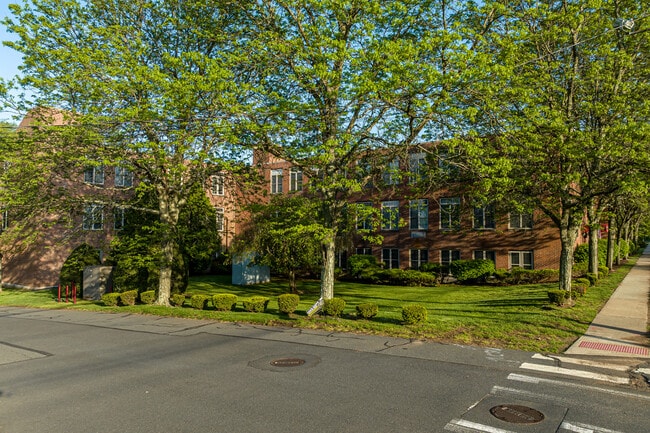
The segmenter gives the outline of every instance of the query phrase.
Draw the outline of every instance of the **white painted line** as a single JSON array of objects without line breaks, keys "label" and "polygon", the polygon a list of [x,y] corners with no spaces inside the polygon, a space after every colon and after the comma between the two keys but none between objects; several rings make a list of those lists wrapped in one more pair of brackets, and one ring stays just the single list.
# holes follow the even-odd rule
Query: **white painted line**
[{"label": "white painted line", "polygon": [[560,428],[563,429],[578,433],[622,433],[622,432],[589,425],[576,422],[563,422]]},{"label": "white painted line", "polygon": [[603,374],[580,370],[576,370],[552,366],[548,366],[532,363],[521,363],[520,368],[531,370],[577,377],[597,380],[620,384],[630,384],[630,379],[628,378],[616,377]]},{"label": "white painted line", "polygon": [[614,395],[640,399],[650,401],[650,395],[637,394],[610,389],[597,387],[575,383],[571,383],[560,381],[540,378],[512,373],[508,375],[508,379],[510,380],[534,384],[548,384],[558,386],[570,387],[592,391],[596,391]]},{"label": "white painted line", "polygon": [[470,432],[500,433],[517,433],[511,431],[485,425],[465,420],[459,419],[454,419],[445,426],[445,430],[465,433]]},{"label": "white painted line", "polygon": [[556,404],[558,403],[562,403],[566,405],[569,405],[576,402],[574,400],[547,394],[537,393],[529,391],[512,388],[497,386],[493,386],[491,393],[495,395],[500,394],[510,394],[515,395],[521,398],[536,400],[547,400],[552,402]]},{"label": "white painted line", "polygon": [[561,356],[548,356],[541,354],[537,353],[532,356],[533,359],[538,359],[552,361],[559,360],[560,362],[600,368],[619,371],[626,371],[630,368],[626,365],[614,364],[608,364],[602,363],[586,360],[574,358],[565,357]]}]

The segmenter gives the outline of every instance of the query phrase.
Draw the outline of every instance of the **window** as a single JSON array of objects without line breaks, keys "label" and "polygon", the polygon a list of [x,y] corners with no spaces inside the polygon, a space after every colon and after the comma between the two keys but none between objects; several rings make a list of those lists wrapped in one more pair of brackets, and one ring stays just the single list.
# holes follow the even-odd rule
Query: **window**
[{"label": "window", "polygon": [[428,200],[424,199],[417,200],[412,200],[409,202],[410,210],[410,230],[424,230],[428,229]]},{"label": "window", "polygon": [[210,190],[212,195],[219,196],[223,196],[224,194],[224,177],[221,175],[214,175],[210,177]]},{"label": "window", "polygon": [[410,267],[413,269],[419,269],[421,265],[428,262],[428,250],[424,249],[410,249]]},{"label": "window", "polygon": [[517,267],[528,269],[533,269],[533,251],[509,251],[510,265],[510,269]]},{"label": "window", "polygon": [[460,229],[460,198],[456,197],[451,198],[440,198],[440,227],[444,230],[455,230]]},{"label": "window", "polygon": [[398,230],[399,226],[399,201],[386,201],[381,203],[382,219],[382,230],[392,230],[390,231]]},{"label": "window", "polygon": [[372,248],[368,247],[363,247],[359,248],[356,248],[355,250],[355,254],[360,255],[372,255]]},{"label": "window", "polygon": [[445,150],[440,150],[438,153],[438,167],[441,173],[442,174],[452,179],[458,176],[459,170],[458,163],[454,161],[454,156],[457,156]]},{"label": "window", "polygon": [[125,218],[125,208],[123,207],[114,207],[113,212],[113,221],[114,229],[117,230],[122,230],[125,226],[126,219]]},{"label": "window", "polygon": [[409,184],[415,184],[423,180],[424,178],[426,161],[424,153],[415,153],[409,155]]},{"label": "window", "polygon": [[282,184],[283,182],[283,169],[275,169],[271,171],[271,194],[279,194],[283,192]]},{"label": "window", "polygon": [[104,185],[104,170],[103,166],[92,166],[86,168],[84,172],[84,182],[95,185]]},{"label": "window", "polygon": [[372,202],[361,202],[357,204],[357,213],[356,218],[357,230],[372,230]]},{"label": "window", "polygon": [[473,224],[473,229],[496,229],[495,220],[495,212],[493,203],[483,207],[474,207]]},{"label": "window", "polygon": [[382,248],[382,261],[384,264],[385,269],[399,269],[399,250],[395,248]]},{"label": "window", "polygon": [[298,191],[302,191],[303,187],[303,172],[300,170],[295,168],[291,168],[290,173],[290,191],[294,192]]},{"label": "window", "polygon": [[133,174],[128,168],[122,167],[115,167],[115,187],[133,187]]},{"label": "window", "polygon": [[224,209],[225,208],[216,207],[218,208],[215,208],[216,219],[216,223],[217,231],[221,232],[224,231],[225,222]]},{"label": "window", "polygon": [[454,261],[460,260],[460,251],[458,250],[441,250],[441,263],[443,267],[447,267],[452,263],[450,262]]},{"label": "window", "polygon": [[477,260],[490,260],[495,263],[496,263],[496,255],[495,251],[487,250],[475,250],[474,253],[474,259]]},{"label": "window", "polygon": [[399,183],[399,159],[394,159],[388,163],[383,174],[382,178],[385,185],[395,185]]},{"label": "window", "polygon": [[509,219],[509,229],[533,229],[533,218],[532,213],[517,213],[511,212]]},{"label": "window", "polygon": [[103,218],[104,220],[103,206],[99,204],[89,204],[84,207],[83,223],[82,225],[84,230],[103,230]]}]

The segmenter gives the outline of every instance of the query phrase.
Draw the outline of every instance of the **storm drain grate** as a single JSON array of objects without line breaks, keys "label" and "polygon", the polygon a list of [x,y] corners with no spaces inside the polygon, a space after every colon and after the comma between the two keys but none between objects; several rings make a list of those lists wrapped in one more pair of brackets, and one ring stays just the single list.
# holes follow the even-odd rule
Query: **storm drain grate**
[{"label": "storm drain grate", "polygon": [[270,362],[271,365],[277,367],[296,367],[304,365],[306,361],[304,359],[296,358],[280,358],[282,359],[277,359]]},{"label": "storm drain grate", "polygon": [[525,424],[533,424],[541,422],[545,417],[542,413],[530,407],[518,405],[499,405],[491,408],[490,413],[496,418],[510,423]]},{"label": "storm drain grate", "polygon": [[648,355],[649,351],[647,348],[606,343],[595,342],[589,341],[583,341],[579,343],[579,348],[580,347],[598,350],[618,352],[624,353],[628,353],[640,355]]}]

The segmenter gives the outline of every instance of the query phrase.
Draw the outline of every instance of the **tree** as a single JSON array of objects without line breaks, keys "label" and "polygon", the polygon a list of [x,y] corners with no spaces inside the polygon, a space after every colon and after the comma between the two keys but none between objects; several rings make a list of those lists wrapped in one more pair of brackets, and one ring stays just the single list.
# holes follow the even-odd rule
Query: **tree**
[{"label": "tree", "polygon": [[[482,110],[480,118],[481,130],[487,137],[482,142],[486,149],[473,148],[483,175],[506,196],[530,203],[550,217],[559,229],[562,248],[560,262],[560,289],[570,290],[573,249],[587,208],[617,192],[635,174],[648,168],[649,65],[648,61],[649,43],[646,19],[630,30],[625,18],[641,16],[644,12],[639,2],[622,0],[613,2],[579,0],[526,3],[486,2],[480,9],[481,25],[476,31],[485,36],[481,49],[493,54],[493,61],[502,66],[493,70],[493,81],[476,83],[475,99]],[[593,227],[599,225],[598,213],[594,212],[589,222]]]},{"label": "tree", "polygon": [[71,138],[68,149],[48,133],[48,142],[58,142],[50,149],[40,149],[45,156],[57,154],[80,165],[97,164],[124,165],[133,170],[138,179],[151,185],[155,192],[160,227],[158,240],[161,253],[160,278],[157,303],[167,305],[170,296],[172,265],[175,259],[174,239],[177,234],[179,217],[193,185],[203,180],[206,168],[227,169],[232,158],[225,143],[233,143],[224,114],[237,109],[237,90],[223,45],[231,37],[232,17],[219,3],[187,0],[156,1],[134,0],[85,1],[31,0],[22,5],[11,5],[12,16],[2,21],[9,31],[17,34],[17,41],[4,43],[23,54],[24,63],[19,84],[35,92],[33,101],[25,101],[24,108],[55,107],[67,116],[63,126]]},{"label": "tree", "polygon": [[308,194],[319,207],[312,215],[314,223],[320,225],[322,262],[320,302],[333,297],[336,240],[347,223],[345,213],[347,203],[368,181],[363,165],[357,162],[370,155],[383,155],[384,163],[409,147],[436,138],[450,137],[466,125],[462,94],[469,85],[469,75],[477,73],[472,67],[474,53],[466,40],[460,16],[463,12],[463,2],[416,1],[274,0],[262,2],[232,2],[231,7],[240,10],[244,17],[237,48],[243,63],[234,78],[247,92],[239,126],[247,143],[259,150],[290,162],[309,179]]}]

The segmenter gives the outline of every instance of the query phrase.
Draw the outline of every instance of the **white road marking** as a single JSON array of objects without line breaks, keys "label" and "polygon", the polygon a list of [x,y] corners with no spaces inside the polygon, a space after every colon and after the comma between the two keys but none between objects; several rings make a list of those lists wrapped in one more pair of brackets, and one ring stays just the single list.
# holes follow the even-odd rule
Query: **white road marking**
[{"label": "white road marking", "polygon": [[630,368],[626,365],[612,364],[608,364],[602,363],[586,360],[552,355],[554,356],[548,356],[541,354],[537,353],[532,356],[533,359],[538,359],[552,361],[558,360],[561,362],[581,365],[620,371],[626,371]]},{"label": "white road marking", "polygon": [[474,432],[497,433],[517,433],[511,431],[485,425],[465,420],[459,419],[454,419],[445,426],[445,430],[458,432],[465,433]]},{"label": "white road marking", "polygon": [[532,363],[522,363],[519,368],[564,375],[610,382],[610,383],[623,384],[630,384],[630,379],[628,378],[611,376],[603,374],[580,370],[576,370],[553,366],[548,366]]},{"label": "white road marking", "polygon": [[510,380],[534,384],[549,384],[559,386],[569,387],[601,392],[613,395],[622,396],[650,401],[650,395],[637,394],[611,389],[597,387],[575,383],[572,383],[523,375],[514,373],[508,374],[508,379]]},{"label": "white road marking", "polygon": [[560,428],[566,430],[573,432],[580,433],[622,433],[622,432],[589,425],[576,422],[563,422]]},{"label": "white road marking", "polygon": [[547,400],[552,402],[556,404],[561,403],[568,405],[575,402],[573,400],[553,395],[538,393],[519,389],[497,386],[493,386],[491,393],[496,395],[499,394],[512,394],[526,399],[535,400]]}]

